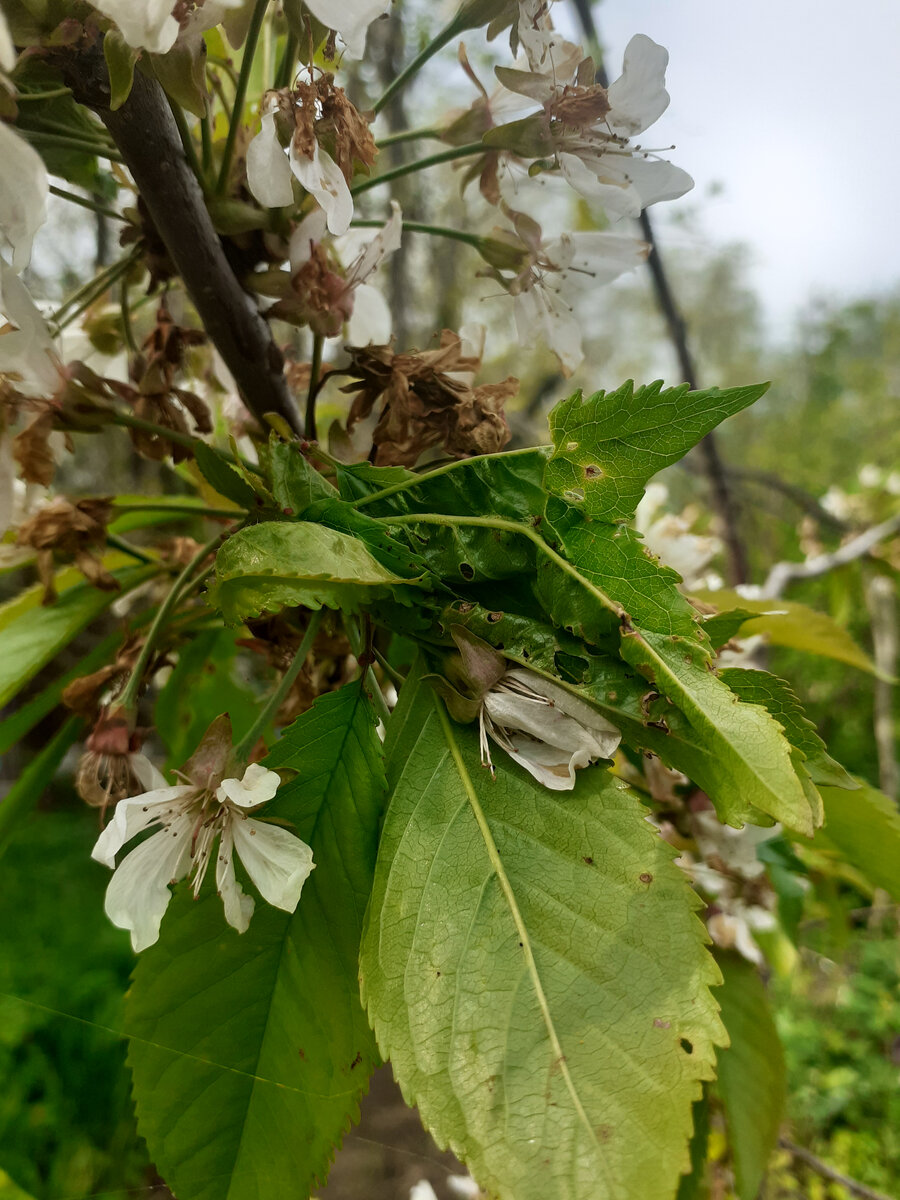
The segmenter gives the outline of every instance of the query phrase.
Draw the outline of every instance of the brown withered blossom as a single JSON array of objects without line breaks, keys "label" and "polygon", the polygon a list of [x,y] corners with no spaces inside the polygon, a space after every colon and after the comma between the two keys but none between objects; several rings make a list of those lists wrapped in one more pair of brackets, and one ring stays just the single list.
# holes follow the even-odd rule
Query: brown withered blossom
[{"label": "brown withered blossom", "polygon": [[100,809],[100,820],[103,825],[107,808],[125,797],[136,794],[146,787],[146,764],[140,752],[145,730],[134,730],[122,710],[111,709],[102,711],[87,741],[76,771],[75,785],[78,795],[87,805]]},{"label": "brown withered blossom", "polygon": [[500,383],[472,386],[471,381],[480,365],[480,357],[464,354],[460,337],[450,330],[443,330],[438,349],[395,354],[390,346],[372,346],[350,349],[351,363],[348,372],[355,380],[341,390],[356,394],[346,423],[349,432],[379,406],[380,414],[373,433],[376,465],[414,465],[425,450],[438,446],[455,459],[500,451],[510,438],[510,430],[503,412],[506,400],[518,391],[518,380],[510,377]]},{"label": "brown withered blossom", "polygon": [[102,557],[106,542],[106,527],[112,514],[110,500],[103,498],[86,498],[74,504],[58,497],[46,505],[20,526],[17,541],[20,546],[28,546],[36,550],[38,573],[45,590],[43,604],[51,604],[56,598],[54,583],[54,555],[71,558],[90,583],[103,590],[117,590],[119,585],[103,566]]},{"label": "brown withered blossom", "polygon": [[67,708],[87,720],[96,720],[105,696],[114,696],[130,675],[132,669],[139,656],[144,639],[132,634],[121,645],[113,662],[106,664],[92,673],[76,678],[62,691],[62,701]]},{"label": "brown withered blossom", "polygon": [[[275,716],[275,724],[281,726],[288,724],[310,708],[318,696],[337,689],[350,681],[356,669],[356,661],[346,636],[338,629],[331,629],[326,622],[319,629],[307,660]],[[293,661],[302,640],[304,631],[281,615],[246,621],[252,637],[238,640],[238,644],[263,656],[270,666],[280,672],[286,671]]]}]

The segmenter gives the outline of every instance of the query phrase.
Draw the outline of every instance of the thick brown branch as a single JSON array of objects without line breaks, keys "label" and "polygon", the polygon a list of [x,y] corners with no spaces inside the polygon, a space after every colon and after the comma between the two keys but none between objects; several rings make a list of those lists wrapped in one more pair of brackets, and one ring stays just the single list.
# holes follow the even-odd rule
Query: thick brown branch
[{"label": "thick brown branch", "polygon": [[77,100],[95,111],[112,135],[132,175],[154,223],[210,337],[231,373],[249,410],[261,421],[266,412],[276,412],[300,433],[301,423],[283,374],[283,360],[266,323],[233,272],[207,210],[202,190],[186,159],[171,111],[160,83],[136,70],[130,97],[115,111],[109,108],[109,84],[101,48],[60,52],[56,58]]}]

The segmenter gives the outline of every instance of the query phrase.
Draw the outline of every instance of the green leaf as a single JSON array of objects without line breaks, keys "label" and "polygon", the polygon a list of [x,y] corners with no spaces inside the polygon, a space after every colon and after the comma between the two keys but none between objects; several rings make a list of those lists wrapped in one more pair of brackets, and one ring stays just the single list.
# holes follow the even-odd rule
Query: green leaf
[{"label": "green leaf", "polygon": [[688,1161],[692,1103],[709,1073],[720,1028],[709,987],[717,981],[685,880],[673,865],[671,849],[654,834],[634,793],[603,769],[583,771],[573,792],[548,792],[498,751],[496,781],[480,766],[476,732],[451,724],[439,700],[418,678],[406,684],[389,732],[389,779],[393,792],[382,835],[361,957],[363,995],[381,1048],[403,1089],[440,1145],[449,1146],[465,1161],[480,1185],[505,1200],[593,1200],[637,1194],[646,1200],[670,1198]]},{"label": "green leaf", "polygon": [[319,500],[333,499],[336,495],[335,489],[309,462],[296,445],[283,442],[273,433],[269,445],[269,465],[272,491],[278,506],[285,515],[302,516],[311,504]]},{"label": "green leaf", "polygon": [[119,31],[112,27],[105,34],[103,40],[103,51],[108,71],[110,92],[110,108],[115,111],[127,100],[132,88],[135,65],[140,55],[138,51],[127,44]]},{"label": "green leaf", "polygon": [[52,780],[67,751],[78,739],[85,724],[79,717],[71,716],[33,758],[21,773],[0,802],[0,857],[6,849],[10,841],[20,829],[23,821],[35,806]]},{"label": "green leaf", "polygon": [[179,40],[166,54],[154,54],[150,56],[152,71],[169,97],[182,107],[201,119],[207,112],[208,94],[206,84],[206,47],[202,38]]},{"label": "green leaf", "polygon": [[180,767],[196,749],[205,731],[219,714],[228,713],[236,744],[250,728],[258,713],[258,704],[249,683],[235,678],[236,656],[234,631],[215,629],[196,634],[179,650],[178,661],[158,696],[154,712],[156,727],[168,750],[167,766]]},{"label": "green leaf", "polygon": [[771,1155],[776,1145],[786,1097],[786,1070],[782,1046],[770,1011],[765,987],[755,967],[736,955],[723,954],[718,957],[725,985],[717,994],[721,1007],[721,1015],[730,1039],[730,1047],[718,1052],[718,1090],[725,1112],[734,1164],[736,1190],[739,1200],[756,1200]]},{"label": "green leaf", "polygon": [[805,768],[815,784],[854,789],[858,786],[845,769],[828,754],[824,743],[817,733],[815,725],[807,718],[799,701],[786,681],[763,671],[734,668],[720,670],[719,676],[742,701],[762,706],[778,721],[791,745],[803,755]]},{"label": "green leaf", "polygon": [[228,540],[218,552],[216,562],[217,585],[213,597],[228,621],[234,622],[288,605],[353,609],[378,597],[394,586],[415,582],[392,573],[376,560],[361,541],[344,533],[306,522],[267,522],[240,531]]},{"label": "green leaf", "polygon": [[32,729],[61,702],[62,693],[69,683],[98,669],[112,658],[114,652],[122,640],[120,635],[116,634],[106,638],[74,666],[0,723],[0,755],[5,753]]},{"label": "green leaf", "polygon": [[0,624],[0,707],[4,704],[86,626],[110,605],[117,597],[155,575],[157,567],[142,567],[119,570],[113,573],[121,586],[121,592],[101,591],[86,584],[79,584],[62,593],[56,603],[46,607],[26,607],[4,626]]},{"label": "green leaf", "polygon": [[836,849],[843,859],[858,869],[872,885],[885,890],[900,903],[900,813],[895,802],[877,789],[859,780],[861,786],[853,792],[824,786],[821,791],[825,809],[825,827],[816,836],[813,846],[818,849]]},{"label": "green leaf", "polygon": [[221,454],[205,443],[198,440],[195,449],[195,458],[200,472],[217,493],[243,508],[253,512],[260,508],[261,498],[240,473],[229,464]]},{"label": "green leaf", "polygon": [[18,1186],[15,1182],[4,1170],[0,1169],[0,1200],[34,1200],[33,1196]]},{"label": "green leaf", "polygon": [[546,468],[545,485],[549,493],[580,507],[588,517],[611,521],[630,520],[648,480],[659,471],[680,459],[721,421],[749,406],[765,393],[768,384],[722,390],[712,389],[691,392],[687,384],[663,390],[662,380],[636,389],[630,381],[612,393],[598,392],[584,401],[580,391],[560,403],[551,411],[549,420],[554,449]]},{"label": "green leaf", "polygon": [[358,1105],[378,1056],[359,998],[357,978],[361,923],[371,885],[384,790],[380,745],[364,690],[353,685],[322,697],[289,728],[273,750],[267,765],[298,771],[269,807],[293,822],[295,832],[312,846],[316,865],[293,916],[258,902],[247,934],[239,935],[225,925],[220,901],[211,888],[195,903],[186,889],[174,898],[163,925],[161,940],[140,957],[128,1003],[127,1022],[139,1128],[159,1169],[181,1200],[297,1200],[325,1179],[334,1148],[358,1113]]},{"label": "green leaf", "polygon": [[663,720],[678,735],[685,721],[689,727],[683,745],[692,744],[679,763],[664,753],[664,760],[683,770],[708,793],[723,823],[739,825],[747,821],[761,824],[758,814],[763,813],[810,837],[817,823],[817,808],[794,769],[789,745],[775,719],[760,705],[743,703],[713,671],[704,650],[687,639],[634,631],[623,634],[621,655],[681,711],[663,711]]},{"label": "green leaf", "polygon": [[878,671],[872,659],[859,647],[845,628],[837,623],[832,617],[800,603],[779,598],[775,600],[749,600],[734,591],[699,591],[694,593],[698,599],[723,609],[719,616],[724,618],[732,606],[758,616],[751,616],[737,627],[742,638],[764,633],[770,643],[836,660],[877,675]]}]

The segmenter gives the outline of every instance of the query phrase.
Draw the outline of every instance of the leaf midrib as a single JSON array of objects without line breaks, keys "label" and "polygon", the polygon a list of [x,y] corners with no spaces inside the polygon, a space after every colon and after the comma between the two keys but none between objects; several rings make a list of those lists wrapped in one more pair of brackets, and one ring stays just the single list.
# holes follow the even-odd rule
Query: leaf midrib
[{"label": "leaf midrib", "polygon": [[599,1140],[575,1087],[553,1020],[535,960],[529,932],[522,917],[515,895],[472,781],[464,762],[443,702],[435,695],[433,700],[445,738],[483,839],[489,860],[498,880],[520,938],[528,972],[560,1073],[565,1082],[577,1114],[594,1144],[599,1150]]}]

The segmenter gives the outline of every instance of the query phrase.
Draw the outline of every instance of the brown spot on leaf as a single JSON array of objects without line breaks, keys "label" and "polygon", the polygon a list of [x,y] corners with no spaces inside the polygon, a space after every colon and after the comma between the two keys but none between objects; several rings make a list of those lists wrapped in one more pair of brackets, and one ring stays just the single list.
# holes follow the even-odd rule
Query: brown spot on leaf
[{"label": "brown spot on leaf", "polygon": [[648,872],[642,872],[639,877],[640,881],[646,884],[652,883],[653,878],[652,874]]}]

